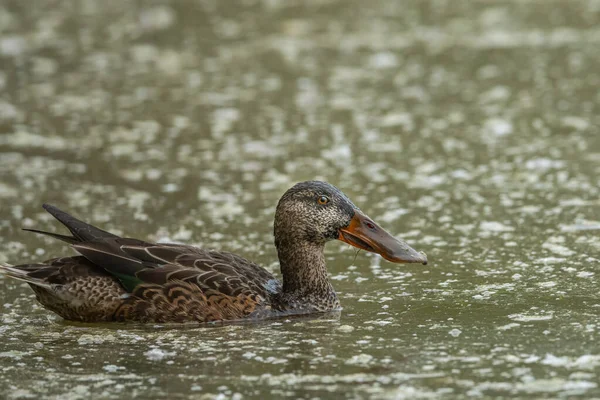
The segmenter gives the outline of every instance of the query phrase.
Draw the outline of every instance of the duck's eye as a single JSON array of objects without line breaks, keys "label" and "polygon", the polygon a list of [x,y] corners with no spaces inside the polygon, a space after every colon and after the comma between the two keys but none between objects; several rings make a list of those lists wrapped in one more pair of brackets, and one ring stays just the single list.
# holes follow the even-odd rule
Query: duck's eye
[{"label": "duck's eye", "polygon": [[323,205],[327,204],[330,200],[327,196],[320,196],[317,201],[318,201],[319,204]]}]

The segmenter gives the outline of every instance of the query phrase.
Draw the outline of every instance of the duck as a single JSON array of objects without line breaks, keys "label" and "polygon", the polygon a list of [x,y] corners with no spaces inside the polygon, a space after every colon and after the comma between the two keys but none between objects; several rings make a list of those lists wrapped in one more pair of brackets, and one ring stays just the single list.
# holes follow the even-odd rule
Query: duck
[{"label": "duck", "polygon": [[257,264],[230,252],[204,249],[183,244],[157,243],[119,236],[86,223],[51,205],[45,203],[42,207],[67,228],[71,235],[66,235],[33,229],[24,229],[69,243],[78,255],[55,258],[39,263],[15,265],[0,262],[0,273],[29,284],[41,305],[66,320],[82,322],[209,323],[243,320],[257,320],[287,316],[333,312],[341,309],[339,299],[328,277],[324,252],[325,244],[333,240],[343,241],[359,249],[378,254],[392,263],[427,263],[427,256],[384,230],[365,214],[340,190],[331,184],[320,181],[299,182],[285,192],[277,204],[274,221],[274,242],[279,260],[281,280]]}]

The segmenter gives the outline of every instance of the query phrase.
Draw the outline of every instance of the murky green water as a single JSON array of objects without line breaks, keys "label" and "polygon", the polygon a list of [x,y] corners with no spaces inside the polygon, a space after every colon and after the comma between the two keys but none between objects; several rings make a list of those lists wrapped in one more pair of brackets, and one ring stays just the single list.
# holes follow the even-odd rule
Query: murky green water
[{"label": "murky green water", "polygon": [[429,256],[429,265],[398,266],[353,250],[341,242],[328,245],[329,269],[345,309],[340,316],[207,328],[68,324],[38,306],[28,285],[0,277],[0,398],[235,398],[311,398],[598,397],[600,302],[597,278],[600,273],[600,2],[436,1],[260,1],[157,3],[108,1],[0,2],[0,260],[16,263],[68,254],[69,248],[22,231],[19,227],[59,228],[39,206],[51,202],[114,232],[154,240],[173,240],[237,252],[277,271],[271,231],[274,207],[280,195],[296,181],[319,178],[338,185],[372,218]]}]

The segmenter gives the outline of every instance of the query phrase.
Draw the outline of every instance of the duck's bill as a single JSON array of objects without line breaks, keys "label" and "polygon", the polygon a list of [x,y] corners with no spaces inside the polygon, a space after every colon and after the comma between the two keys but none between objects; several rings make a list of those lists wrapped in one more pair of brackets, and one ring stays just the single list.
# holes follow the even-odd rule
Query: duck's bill
[{"label": "duck's bill", "polygon": [[418,252],[412,248],[405,242],[394,237],[376,224],[360,211],[356,210],[354,216],[349,225],[345,228],[340,229],[338,239],[363,250],[379,254],[387,260],[396,263],[418,263],[427,264],[427,258],[424,252]]}]

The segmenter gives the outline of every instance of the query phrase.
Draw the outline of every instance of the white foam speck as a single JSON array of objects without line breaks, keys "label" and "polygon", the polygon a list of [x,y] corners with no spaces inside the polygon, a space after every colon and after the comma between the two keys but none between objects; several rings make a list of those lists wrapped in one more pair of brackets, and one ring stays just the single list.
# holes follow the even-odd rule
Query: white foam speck
[{"label": "white foam speck", "polygon": [[5,35],[0,41],[0,54],[7,56],[17,56],[23,54],[27,49],[27,43],[24,37],[18,36],[9,36]]},{"label": "white foam speck", "polygon": [[569,364],[569,360],[568,357],[557,357],[551,354],[546,354],[545,358],[541,361],[542,364],[549,365],[557,367],[560,367],[565,366]]},{"label": "white foam speck", "polygon": [[589,278],[593,276],[595,274],[592,272],[586,271],[582,271],[578,273],[577,274],[576,276],[580,278]]},{"label": "white foam speck", "polygon": [[412,131],[414,127],[414,123],[413,119],[411,115],[407,113],[391,113],[393,114],[388,114],[383,117],[381,121],[381,126],[388,127],[403,126],[404,129],[408,131]]},{"label": "white foam speck", "polygon": [[337,329],[339,332],[348,333],[354,331],[355,328],[349,325],[342,325],[337,328]]},{"label": "white foam speck", "polygon": [[23,131],[18,131],[10,134],[5,134],[0,137],[0,144],[4,145],[8,145],[12,147],[26,148],[31,147],[41,147],[52,150],[63,150],[70,146],[64,138],[56,136],[49,136],[51,135],[44,136]]},{"label": "white foam speck", "polygon": [[593,355],[589,354],[580,356],[576,358],[565,356],[558,356],[548,353],[540,362],[545,365],[550,365],[556,367],[565,367],[571,369],[577,369],[592,370],[600,365],[600,355]]},{"label": "white foam speck", "polygon": [[330,276],[330,279],[333,280],[337,280],[339,281],[348,279],[348,276],[345,274],[338,274],[336,275]]},{"label": "white foam speck", "polygon": [[558,255],[566,257],[576,254],[576,252],[570,249],[565,246],[554,243],[547,242],[543,244],[542,243],[542,248],[546,249]]},{"label": "white foam speck", "polygon": [[484,231],[493,232],[503,232],[514,231],[514,228],[503,224],[499,222],[491,221],[484,221],[480,223],[480,229]]},{"label": "white foam speck", "polygon": [[553,257],[544,257],[536,260],[537,263],[548,264],[556,264],[565,262],[566,260],[565,258]]},{"label": "white foam speck", "polygon": [[524,164],[527,169],[538,171],[546,171],[552,169],[558,169],[564,167],[565,162],[558,160],[554,160],[546,158],[538,158],[529,160]]},{"label": "white foam speck", "polygon": [[156,6],[148,8],[141,12],[139,19],[141,25],[143,29],[150,31],[158,30],[162,30],[172,26],[176,19],[175,12],[170,8],[166,6]]},{"label": "white foam speck", "polygon": [[106,371],[109,372],[117,372],[119,369],[122,369],[122,367],[120,368],[118,366],[114,365],[106,365],[102,368]]},{"label": "white foam speck", "polygon": [[510,323],[496,328],[499,330],[504,331],[509,330],[513,328],[515,328],[520,326],[520,324],[516,323]]},{"label": "white foam speck", "polygon": [[549,320],[553,319],[553,313],[547,313],[549,314],[541,315],[534,315],[518,314],[514,314],[508,315],[508,319],[509,318],[515,321],[524,322],[532,322]]},{"label": "white foam speck", "polygon": [[407,209],[400,208],[397,208],[386,211],[380,218],[381,220],[386,222],[390,222],[394,221],[398,219],[409,212]]},{"label": "white foam speck", "polygon": [[380,52],[371,56],[369,60],[369,65],[374,68],[379,69],[383,69],[397,67],[398,63],[397,57],[394,53],[388,52]]},{"label": "white foam speck", "polygon": [[579,198],[573,198],[571,199],[562,200],[558,203],[561,207],[570,206],[579,207],[593,205],[597,203],[595,202],[589,201]]},{"label": "white foam speck", "polygon": [[503,86],[496,86],[491,89],[481,94],[481,99],[485,102],[489,102],[504,101],[510,97],[510,88]]},{"label": "white foam speck", "polygon": [[174,352],[169,352],[162,350],[158,348],[154,348],[144,353],[147,359],[155,361],[158,361],[163,359],[166,357],[171,356],[175,354]]},{"label": "white foam speck", "polygon": [[453,329],[448,332],[451,336],[456,337],[461,336],[459,335],[463,332],[461,330],[454,328],[456,329]]},{"label": "white foam speck", "polygon": [[600,230],[600,222],[594,221],[584,221],[583,223],[570,225],[561,225],[560,227],[561,231],[566,232],[580,231],[593,230]]},{"label": "white foam speck", "polygon": [[7,121],[17,121],[22,118],[23,114],[16,106],[10,103],[0,100],[0,120]]},{"label": "white foam speck", "polygon": [[177,191],[180,189],[178,184],[173,183],[169,183],[162,186],[162,191],[165,193],[172,193]]},{"label": "white foam speck", "polygon": [[370,363],[373,359],[373,356],[372,356],[368,354],[358,354],[360,355],[355,355],[353,356],[345,362],[348,365],[366,365]]},{"label": "white foam speck", "polygon": [[340,144],[332,148],[324,150],[321,153],[322,157],[329,160],[349,160],[352,156],[352,151],[349,145],[345,144]]},{"label": "white foam speck", "polygon": [[564,126],[572,128],[576,130],[582,131],[588,129],[590,125],[590,122],[582,118],[575,116],[567,116],[562,119],[562,122]]},{"label": "white foam speck", "polygon": [[513,126],[511,122],[507,120],[499,118],[491,118],[486,121],[484,125],[484,129],[487,133],[491,133],[497,136],[504,136],[513,133]]}]

